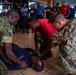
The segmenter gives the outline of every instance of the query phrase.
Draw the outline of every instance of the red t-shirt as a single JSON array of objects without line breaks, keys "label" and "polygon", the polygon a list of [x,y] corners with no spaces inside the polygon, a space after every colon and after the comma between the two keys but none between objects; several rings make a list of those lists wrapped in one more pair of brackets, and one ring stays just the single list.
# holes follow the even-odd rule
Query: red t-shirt
[{"label": "red t-shirt", "polygon": [[63,6],[59,8],[59,9],[63,15],[66,15],[70,9],[69,10],[68,6]]},{"label": "red t-shirt", "polygon": [[38,30],[42,31],[47,39],[47,40],[51,40],[52,39],[52,35],[58,33],[58,31],[53,27],[51,23],[48,23],[48,19],[38,19],[39,24],[40,22],[40,28],[39,26]]}]

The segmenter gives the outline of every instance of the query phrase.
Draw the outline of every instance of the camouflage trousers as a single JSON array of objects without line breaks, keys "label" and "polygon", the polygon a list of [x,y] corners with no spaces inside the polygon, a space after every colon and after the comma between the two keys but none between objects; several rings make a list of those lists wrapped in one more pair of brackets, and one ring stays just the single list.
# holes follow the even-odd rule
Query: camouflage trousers
[{"label": "camouflage trousers", "polygon": [[[68,75],[76,75],[76,72],[72,74],[67,74]],[[65,74],[65,75],[66,75],[66,74]]]},{"label": "camouflage trousers", "polygon": [[37,31],[35,35],[36,35],[36,37],[37,41],[41,44],[39,45],[44,45],[44,47],[47,43],[48,45],[48,42],[46,38],[42,32],[38,31]]},{"label": "camouflage trousers", "polygon": [[40,54],[44,52],[48,45],[49,44],[46,38],[43,33],[42,33],[39,31],[37,31],[35,35],[36,35],[36,38],[40,45],[39,52]]},{"label": "camouflage trousers", "polygon": [[0,58],[0,75],[7,75],[8,71],[8,70]]}]

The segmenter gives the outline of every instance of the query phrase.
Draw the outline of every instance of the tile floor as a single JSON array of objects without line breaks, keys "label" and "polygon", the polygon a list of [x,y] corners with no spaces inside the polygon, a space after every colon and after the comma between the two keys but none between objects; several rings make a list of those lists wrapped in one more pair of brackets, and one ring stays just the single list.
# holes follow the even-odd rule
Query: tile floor
[{"label": "tile floor", "polygon": [[[13,71],[9,71],[8,75],[59,75],[60,72],[62,72],[62,70],[56,63],[57,54],[57,50],[56,49],[58,48],[54,48],[53,50],[52,48],[53,56],[53,57],[43,61],[44,63],[44,67],[45,67],[43,71],[41,72],[37,72],[35,71],[31,68],[25,69],[27,70]],[[14,38],[13,43],[14,43],[18,45],[23,48],[28,47],[35,49],[34,48],[34,40],[33,39],[34,35],[35,34],[31,33],[31,30],[29,34],[24,33],[26,34],[22,34],[22,32],[19,32],[14,34]]]}]

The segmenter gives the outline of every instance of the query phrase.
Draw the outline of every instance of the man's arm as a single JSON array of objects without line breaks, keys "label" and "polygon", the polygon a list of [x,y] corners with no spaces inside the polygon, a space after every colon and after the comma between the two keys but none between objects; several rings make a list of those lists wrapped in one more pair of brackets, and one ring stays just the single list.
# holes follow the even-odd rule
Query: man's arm
[{"label": "man's arm", "polygon": [[1,46],[1,43],[0,46],[0,56],[2,59],[2,61],[9,63],[10,63],[12,62],[8,59],[7,59],[5,55],[4,55],[2,50],[3,50]]},{"label": "man's arm", "polygon": [[10,43],[3,43],[3,46],[5,49],[7,57],[13,61],[14,62],[20,65],[21,68],[24,69],[26,68],[26,63],[23,61],[19,60],[16,56],[12,51],[11,48],[12,50],[12,44]]},{"label": "man's arm", "polygon": [[35,47],[35,52],[38,53],[38,42],[36,38],[36,35],[34,35],[34,39]]},{"label": "man's arm", "polygon": [[5,57],[2,51],[1,44],[0,45],[0,54],[1,58],[5,59]]},{"label": "man's arm", "polygon": [[52,46],[52,41],[49,41],[49,44],[44,52],[40,57],[41,58],[43,58],[50,50]]}]

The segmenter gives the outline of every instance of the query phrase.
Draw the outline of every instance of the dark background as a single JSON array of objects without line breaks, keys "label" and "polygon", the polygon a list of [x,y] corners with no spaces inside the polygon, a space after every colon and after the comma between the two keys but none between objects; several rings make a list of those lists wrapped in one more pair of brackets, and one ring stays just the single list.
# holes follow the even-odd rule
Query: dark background
[{"label": "dark background", "polygon": [[[28,0],[8,0],[8,2],[12,2],[17,3],[15,2],[22,3],[20,2],[27,4],[28,4]],[[6,1],[4,0],[3,0],[2,1]],[[1,0],[0,0],[0,1],[1,1]]]}]

